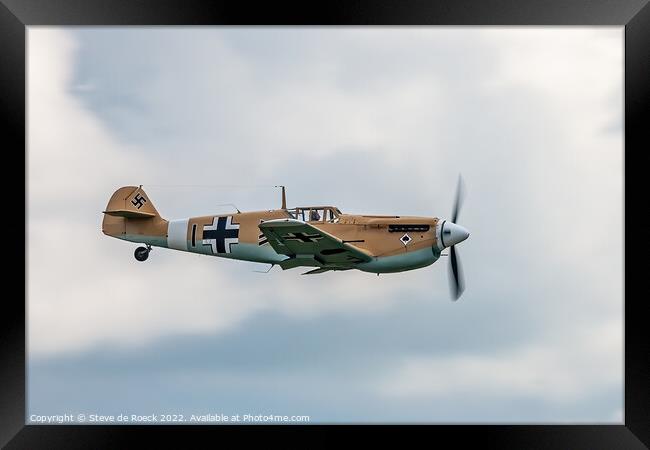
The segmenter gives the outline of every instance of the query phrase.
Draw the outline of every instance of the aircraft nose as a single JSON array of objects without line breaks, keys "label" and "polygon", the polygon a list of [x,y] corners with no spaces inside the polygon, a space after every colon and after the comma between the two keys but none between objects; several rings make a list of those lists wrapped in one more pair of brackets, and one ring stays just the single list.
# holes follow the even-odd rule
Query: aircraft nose
[{"label": "aircraft nose", "polygon": [[469,237],[470,233],[463,227],[452,222],[447,221],[443,224],[442,233],[442,241],[444,246],[447,247],[457,244],[465,240]]}]

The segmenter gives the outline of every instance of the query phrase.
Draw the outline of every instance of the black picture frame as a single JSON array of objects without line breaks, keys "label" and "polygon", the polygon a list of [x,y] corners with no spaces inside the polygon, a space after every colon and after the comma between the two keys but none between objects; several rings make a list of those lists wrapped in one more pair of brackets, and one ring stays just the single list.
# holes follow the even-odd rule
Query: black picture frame
[{"label": "black picture frame", "polygon": [[[185,446],[188,438],[223,438],[223,432],[241,433],[252,430],[277,433],[287,438],[297,431],[328,431],[321,442],[335,444],[348,437],[350,427],[318,425],[280,426],[123,426],[25,425],[26,363],[25,341],[27,220],[26,213],[27,192],[25,112],[26,68],[26,27],[33,25],[390,25],[617,25],[625,27],[625,169],[624,230],[612,230],[613,234],[624,231],[625,383],[624,425],[500,425],[364,426],[372,437],[382,439],[395,431],[403,431],[415,443],[415,437],[427,438],[429,443],[451,442],[455,445],[476,445],[501,448],[635,449],[650,445],[650,398],[648,387],[650,376],[650,340],[645,329],[647,314],[644,307],[650,291],[643,282],[645,263],[633,261],[630,255],[647,255],[647,222],[637,217],[647,204],[644,174],[638,173],[650,166],[646,151],[650,149],[646,118],[649,110],[650,72],[650,7],[647,0],[485,0],[481,1],[359,0],[290,3],[262,2],[255,4],[203,0],[122,0],[110,2],[95,0],[0,0],[0,125],[3,131],[5,173],[24,172],[24,203],[9,188],[11,179],[5,175],[5,203],[11,206],[5,211],[9,248],[3,252],[13,268],[24,268],[23,299],[6,289],[3,297],[0,396],[0,444],[12,448],[128,448],[135,438],[145,438],[150,445],[157,441],[160,446]],[[21,211],[25,220],[22,235],[13,224]],[[593,225],[607,227],[605,217],[603,223]]]}]

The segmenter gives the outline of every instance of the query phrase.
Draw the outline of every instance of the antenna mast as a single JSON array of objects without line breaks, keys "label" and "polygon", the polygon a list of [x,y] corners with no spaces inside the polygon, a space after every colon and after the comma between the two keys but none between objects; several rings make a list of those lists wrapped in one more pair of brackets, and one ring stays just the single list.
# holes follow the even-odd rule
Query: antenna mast
[{"label": "antenna mast", "polygon": [[285,187],[286,186],[280,185],[274,187],[281,187],[282,189],[282,204],[281,209],[287,210],[286,204],[286,200]]}]

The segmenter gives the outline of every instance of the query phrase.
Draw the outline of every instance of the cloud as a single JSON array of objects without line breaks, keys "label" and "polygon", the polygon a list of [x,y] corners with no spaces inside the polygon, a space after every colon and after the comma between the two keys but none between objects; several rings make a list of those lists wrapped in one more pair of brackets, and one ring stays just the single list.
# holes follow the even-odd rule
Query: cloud
[{"label": "cloud", "polygon": [[[32,28],[29,37],[29,286],[29,346],[32,357],[88,349],[107,342],[132,346],[142,346],[161,336],[178,333],[213,333],[237,325],[244,317],[266,309],[280,310],[290,316],[309,316],[326,312],[382,309],[390,302],[390,292],[400,288],[400,282],[387,277],[364,284],[371,276],[364,273],[338,275],[336,295],[324,289],[312,292],[310,280],[273,273],[266,276],[250,273],[252,266],[193,255],[168,255],[168,250],[155,250],[153,264],[142,265],[135,262],[126,247],[100,234],[101,211],[113,189],[141,178],[141,171],[154,172],[162,170],[154,158],[145,157],[141,148],[121,143],[70,91],[74,61],[78,47],[71,35],[57,30]],[[325,275],[318,285],[326,286],[331,277]],[[269,296],[280,291],[282,296]]]},{"label": "cloud", "polygon": [[[31,28],[28,33],[28,146],[29,218],[34,219],[56,215],[87,220],[104,205],[98,203],[93,210],[86,212],[84,207],[99,194],[106,195],[102,190],[106,184],[116,184],[133,178],[145,161],[137,155],[132,146],[118,144],[109,131],[69,92],[73,73],[74,53],[77,45],[74,39],[64,32],[48,29]],[[150,161],[149,166],[154,171],[157,165]]]},{"label": "cloud", "polygon": [[544,345],[535,344],[496,354],[460,354],[438,357],[426,357],[410,356],[379,384],[378,388],[384,395],[404,397],[414,396],[418,398],[425,396],[435,398],[459,395],[477,395],[498,400],[504,394],[515,397],[543,398],[547,401],[562,404],[570,404],[589,396],[595,391],[607,388],[615,384],[612,380],[622,381],[622,334],[620,321],[612,320],[593,327],[588,333],[574,336],[570,341],[548,339]]},{"label": "cloud", "polygon": [[[123,359],[185,338],[189,349],[210,338],[205,354],[229,341],[233,352],[253,352],[227,336],[257,337],[251,327],[277,318],[274,339],[298,324],[328,323],[343,333],[336,351],[317,347],[325,332],[312,336],[301,353],[328,354],[327,364],[340,375],[335,384],[313,376],[314,359],[297,359],[291,384],[304,393],[316,381],[329,393],[347,391],[351,418],[371,413],[354,404],[395,405],[394,418],[412,406],[412,418],[432,417],[423,400],[449,405],[463,396],[504,396],[502,417],[509,417],[506,402],[521,402],[522,417],[551,417],[574,401],[573,418],[596,406],[614,418],[611,398],[620,398],[620,334],[622,318],[622,29],[274,29],[85,29],[72,32],[30,26],[28,73],[28,297],[30,362],[46,373],[47,364],[83,365],[94,355],[115,352]],[[460,249],[468,288],[459,303],[449,303],[445,260],[427,269],[378,277],[352,271],[308,277],[274,268],[269,274],[252,273],[253,264],[156,249],[145,265],[134,261],[131,246],[100,234],[101,212],[114,188],[142,183],[163,216],[173,219],[225,210],[218,204],[232,202],[245,211],[279,206],[279,192],[269,186],[287,184],[289,204],[330,203],[349,213],[389,213],[445,217],[450,211],[457,172],[463,172],[468,194],[459,221],[473,233]],[[189,361],[203,377],[230,380],[233,367],[206,368],[197,355]],[[491,413],[488,407],[465,402],[451,416],[477,418]],[[362,354],[375,356],[364,362],[372,371],[346,372],[343,368]],[[266,386],[259,377],[241,372],[236,375],[247,380],[241,392]],[[182,184],[243,185],[250,188],[184,189]],[[281,355],[267,350],[268,357],[282,372]],[[168,355],[170,366],[181,356]],[[600,401],[600,392],[615,392]]]}]

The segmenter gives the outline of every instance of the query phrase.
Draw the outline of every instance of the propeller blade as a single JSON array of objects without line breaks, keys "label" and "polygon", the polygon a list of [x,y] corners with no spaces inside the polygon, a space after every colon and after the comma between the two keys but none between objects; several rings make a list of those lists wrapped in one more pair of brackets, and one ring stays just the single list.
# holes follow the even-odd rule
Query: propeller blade
[{"label": "propeller blade", "polygon": [[462,178],[460,174],[459,174],[457,186],[456,195],[452,211],[451,222],[456,223],[459,212],[462,206],[463,201],[464,197],[464,188]]},{"label": "propeller blade", "polygon": [[450,247],[450,283],[452,298],[455,302],[462,295],[465,286],[462,268],[459,257],[456,252],[455,245]]}]

